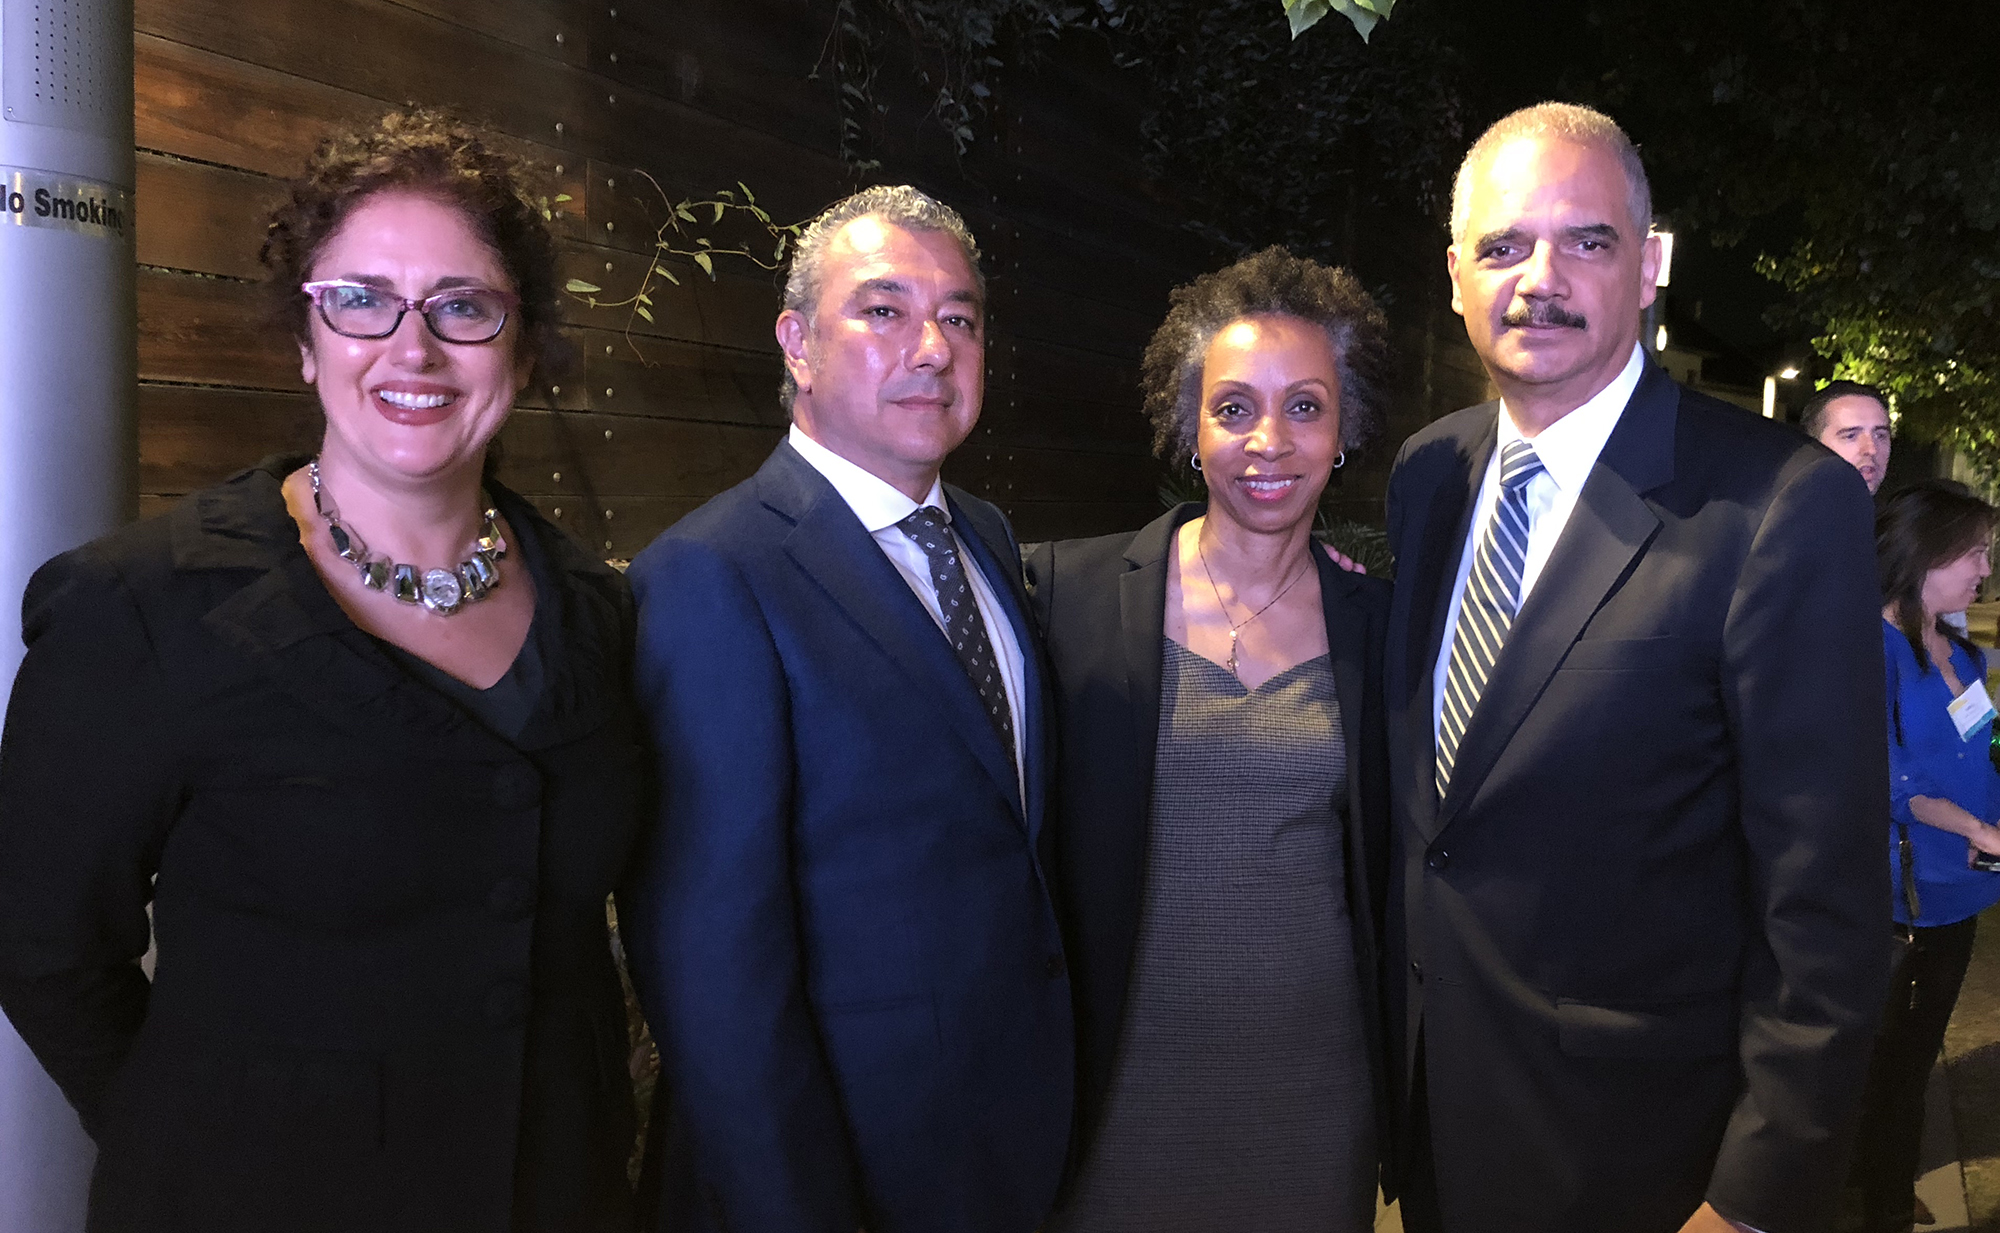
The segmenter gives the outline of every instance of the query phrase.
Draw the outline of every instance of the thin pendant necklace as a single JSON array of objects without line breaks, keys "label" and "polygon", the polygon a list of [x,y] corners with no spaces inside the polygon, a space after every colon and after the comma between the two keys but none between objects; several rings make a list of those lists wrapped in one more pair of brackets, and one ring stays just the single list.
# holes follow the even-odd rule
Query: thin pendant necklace
[{"label": "thin pendant necklace", "polygon": [[373,554],[360,536],[343,524],[329,494],[324,494],[317,455],[308,464],[315,511],[324,519],[339,557],[355,565],[365,588],[384,592],[405,603],[418,604],[443,616],[455,615],[464,605],[484,598],[502,582],[498,562],[507,556],[507,546],[499,531],[496,508],[484,509],[482,528],[472,555],[454,567],[423,570]]},{"label": "thin pendant necklace", "polygon": [[1197,531],[1197,556],[1226,623],[1230,625],[1229,632],[1230,646],[1225,668],[1240,681],[1237,651],[1240,632],[1247,627],[1282,599],[1312,565],[1309,557],[1306,569],[1301,569],[1283,586],[1273,598],[1240,623],[1231,624],[1229,610],[1221,595],[1206,561]]}]

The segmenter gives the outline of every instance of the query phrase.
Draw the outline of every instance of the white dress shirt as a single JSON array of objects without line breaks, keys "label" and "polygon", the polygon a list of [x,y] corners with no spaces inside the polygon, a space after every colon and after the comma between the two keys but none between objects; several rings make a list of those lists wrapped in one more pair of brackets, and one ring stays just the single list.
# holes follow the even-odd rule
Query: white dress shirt
[{"label": "white dress shirt", "polygon": [[1528,482],[1526,498],[1529,528],[1519,599],[1524,607],[1569,519],[1582,488],[1644,372],[1644,352],[1636,343],[1628,363],[1604,389],[1530,439],[1524,435],[1503,401],[1497,420],[1498,438],[1477,497],[1450,598],[1439,655],[1434,668],[1433,731],[1440,720],[1458,616],[1479,540],[1485,533],[1500,495],[1500,464],[1504,448],[1513,441],[1528,440],[1545,469]]},{"label": "white dress shirt", "polygon": [[[788,433],[788,443],[835,488],[943,632],[944,620],[926,552],[896,525],[925,504],[940,510],[949,525],[952,513],[937,479],[923,502],[917,502],[882,479],[817,443],[794,424]],[[1025,803],[1024,660],[1012,623],[973,554],[965,551],[962,537],[950,532],[959,543],[961,561],[971,566],[965,573],[996,657],[1012,718],[1017,781]]]}]

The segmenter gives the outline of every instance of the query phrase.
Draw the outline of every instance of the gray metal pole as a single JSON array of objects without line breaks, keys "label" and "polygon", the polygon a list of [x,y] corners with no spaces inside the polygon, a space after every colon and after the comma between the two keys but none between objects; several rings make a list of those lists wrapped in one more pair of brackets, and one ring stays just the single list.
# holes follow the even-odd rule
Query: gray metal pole
[{"label": "gray metal pole", "polygon": [[[133,64],[133,0],[0,0],[0,687],[10,686],[22,656],[19,600],[28,577],[46,559],[117,527],[131,518],[136,505]],[[0,1233],[63,1233],[81,1229],[93,1149],[71,1110],[9,1025],[0,1020]]]}]

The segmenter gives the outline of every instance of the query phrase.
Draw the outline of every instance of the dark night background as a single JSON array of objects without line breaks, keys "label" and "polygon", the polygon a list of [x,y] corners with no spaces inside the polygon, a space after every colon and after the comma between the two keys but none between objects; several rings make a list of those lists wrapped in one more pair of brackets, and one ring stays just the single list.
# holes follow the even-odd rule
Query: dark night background
[{"label": "dark night background", "polygon": [[[1102,0],[1076,7],[1016,0],[972,5],[1019,21],[1006,57],[1031,60],[1046,43],[1101,37],[1116,60],[1150,79],[1147,164],[1224,256],[1276,242],[1356,266],[1392,299],[1409,292],[1361,251],[1369,244],[1438,249],[1451,172],[1466,145],[1489,122],[1515,107],[1550,98],[1593,103],[1615,116],[1642,147],[1653,179],[1658,216],[1679,238],[1666,318],[1714,350],[1709,377],[1755,388],[1764,374],[1796,362],[1811,379],[1851,374],[1892,388],[1909,437],[1948,440],[1990,473],[1999,406],[1991,383],[2000,347],[1993,306],[2000,269],[2000,104],[1993,85],[1994,5],[1888,6],[1856,0],[1766,0],[1728,4],[1679,0],[1609,0],[1535,5],[1458,0],[1403,0],[1365,43],[1345,19],[1332,15],[1294,41],[1276,0]],[[917,39],[950,44],[913,0],[881,0]],[[1783,387],[1794,408],[1810,390],[1803,380]]]}]

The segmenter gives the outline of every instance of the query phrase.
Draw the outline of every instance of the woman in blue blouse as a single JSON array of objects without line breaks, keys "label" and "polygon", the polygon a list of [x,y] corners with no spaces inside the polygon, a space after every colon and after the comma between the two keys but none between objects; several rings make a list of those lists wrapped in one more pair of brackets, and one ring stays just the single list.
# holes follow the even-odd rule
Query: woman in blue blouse
[{"label": "woman in blue blouse", "polygon": [[[2000,855],[2000,779],[1988,755],[1994,713],[1985,694],[1985,655],[1940,617],[1966,609],[1986,575],[1997,510],[1956,485],[1933,481],[1904,490],[1883,504],[1876,523],[1889,708],[1892,824],[1888,833],[1896,923],[1908,927],[1915,944],[1896,978],[1874,1051],[1853,1173],[1863,1198],[1866,1233],[1908,1233],[1915,1218],[1914,1180],[1919,1161],[1924,1090],[1969,962],[1978,913],[2000,900],[2000,875],[1972,867],[1978,853]],[[1907,879],[1902,853],[1912,853]]]}]

